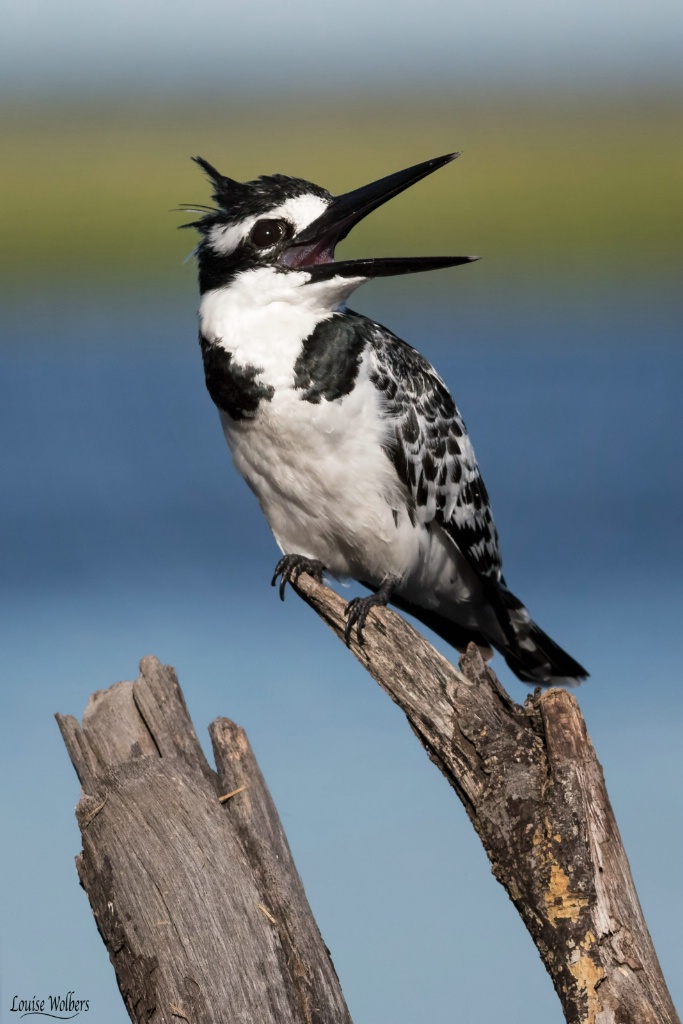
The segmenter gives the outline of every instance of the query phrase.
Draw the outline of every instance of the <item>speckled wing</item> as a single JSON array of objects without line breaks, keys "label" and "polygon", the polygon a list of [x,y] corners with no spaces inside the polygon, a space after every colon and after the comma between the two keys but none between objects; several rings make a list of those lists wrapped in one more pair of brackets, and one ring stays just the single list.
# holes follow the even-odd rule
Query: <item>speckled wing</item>
[{"label": "speckled wing", "polygon": [[490,509],[488,497],[464,423],[444,383],[425,358],[410,346],[379,325],[373,324],[370,339],[370,379],[381,395],[389,429],[386,450],[412,500],[411,514],[417,521],[427,524],[434,521],[443,527],[479,575],[496,581],[501,579],[501,558],[497,533]]}]

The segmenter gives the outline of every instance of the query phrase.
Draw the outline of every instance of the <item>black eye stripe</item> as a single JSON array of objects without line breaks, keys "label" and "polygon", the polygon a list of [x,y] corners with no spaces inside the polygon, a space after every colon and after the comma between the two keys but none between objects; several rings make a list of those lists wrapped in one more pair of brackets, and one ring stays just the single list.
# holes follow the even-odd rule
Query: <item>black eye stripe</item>
[{"label": "black eye stripe", "polygon": [[281,219],[271,218],[263,218],[255,223],[249,234],[249,238],[253,245],[263,249],[272,247],[285,239],[291,232],[291,227],[287,221]]}]

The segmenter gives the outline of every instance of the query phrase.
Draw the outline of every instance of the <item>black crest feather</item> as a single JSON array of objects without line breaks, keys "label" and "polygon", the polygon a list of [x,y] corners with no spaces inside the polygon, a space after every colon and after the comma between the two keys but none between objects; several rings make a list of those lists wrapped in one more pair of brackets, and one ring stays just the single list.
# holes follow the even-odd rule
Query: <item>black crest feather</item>
[{"label": "black crest feather", "polygon": [[206,160],[199,156],[195,156],[191,159],[202,168],[210,179],[218,186],[227,180],[217,169]]},{"label": "black crest feather", "polygon": [[247,190],[247,186],[220,173],[215,167],[202,157],[196,155],[191,159],[202,168],[216,188],[215,189],[212,198],[221,205],[224,205],[226,199],[233,198],[237,194],[242,193]]}]

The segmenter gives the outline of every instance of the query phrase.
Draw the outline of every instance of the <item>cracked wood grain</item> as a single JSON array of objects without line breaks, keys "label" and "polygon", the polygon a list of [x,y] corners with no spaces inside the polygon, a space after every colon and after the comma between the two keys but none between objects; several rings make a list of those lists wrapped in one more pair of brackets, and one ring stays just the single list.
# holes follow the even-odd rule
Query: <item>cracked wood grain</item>
[{"label": "cracked wood grain", "polygon": [[[560,688],[535,693],[521,706],[512,701],[472,644],[456,669],[399,615],[388,609],[372,609],[360,647],[354,634],[349,645],[354,655],[404,713],[431,758],[458,794],[491,862],[493,873],[512,899],[536,945],[560,999],[567,1024],[679,1024],[643,915],[598,761],[575,698]],[[304,574],[294,588],[343,641],[345,602],[338,594]]]},{"label": "cracked wood grain", "polygon": [[[78,873],[109,954],[131,1021],[162,1024],[306,1024],[351,1024],[334,968],[314,920],[275,809],[244,732],[230,720],[220,719],[211,726],[217,772],[206,763],[173,670],[145,657],[136,683],[122,682],[92,696],[80,725],[73,716],[56,716],[83,791],[76,811],[84,849],[77,859]],[[221,803],[219,797],[233,791],[233,796]]]}]

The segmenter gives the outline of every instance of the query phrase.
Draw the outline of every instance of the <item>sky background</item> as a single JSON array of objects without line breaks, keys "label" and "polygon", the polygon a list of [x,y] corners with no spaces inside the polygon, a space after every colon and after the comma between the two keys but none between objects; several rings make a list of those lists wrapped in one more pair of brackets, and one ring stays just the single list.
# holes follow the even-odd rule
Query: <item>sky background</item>
[{"label": "sky background", "polygon": [[262,0],[257,4],[204,0],[192,5],[176,0],[86,4],[79,0],[66,0],[58,5],[38,0],[8,6],[3,17],[1,81],[22,92],[49,93],[60,90],[169,92],[189,89],[236,88],[244,95],[296,89],[306,93],[364,88],[372,90],[430,88],[456,83],[459,87],[492,88],[505,81],[544,90],[550,85],[583,89],[596,84],[658,86],[669,78],[680,81],[680,50],[683,34],[683,12],[676,0],[602,0],[564,0],[550,4],[532,0],[490,0],[477,4],[431,0],[418,4],[406,2],[368,4],[355,0],[339,5],[312,0]]},{"label": "sky background", "polygon": [[[376,214],[345,243],[347,256],[474,251],[484,258],[474,266],[365,287],[351,303],[426,352],[452,389],[472,434],[501,534],[508,580],[543,626],[592,673],[577,695],[604,770],[645,914],[675,1000],[681,1001],[681,695],[682,519],[680,99],[683,10],[674,2],[330,3],[49,3],[28,1],[4,11],[0,64],[3,189],[0,324],[2,740],[0,752],[3,815],[0,1022],[16,1021],[11,999],[72,990],[92,1002],[87,1024],[120,1024],[127,1017],[73,864],[81,842],[73,814],[79,788],[52,716],[55,711],[81,716],[90,692],[136,675],[138,658],[150,653],[175,666],[201,740],[211,719],[226,714],[245,726],[272,794],[356,1024],[561,1024],[561,1010],[532,944],[497,882],[462,809],[397,710],[294,594],[282,606],[268,585],[278,551],[249,491],[235,474],[204,386],[196,344],[196,289],[189,234],[176,232],[178,201],[208,202],[208,188],[187,158],[198,151],[237,177],[282,171],[310,177],[339,192],[454,147],[465,149],[462,158]],[[528,691],[496,662],[503,683],[520,703]]]}]

